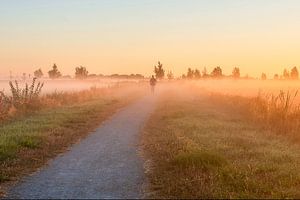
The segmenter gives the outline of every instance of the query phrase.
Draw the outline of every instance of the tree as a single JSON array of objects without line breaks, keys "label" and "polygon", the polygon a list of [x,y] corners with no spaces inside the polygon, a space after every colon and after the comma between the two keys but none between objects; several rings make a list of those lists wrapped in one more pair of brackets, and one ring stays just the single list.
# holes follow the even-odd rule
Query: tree
[{"label": "tree", "polygon": [[174,79],[174,75],[173,75],[172,71],[169,71],[167,74],[168,79],[170,80]]},{"label": "tree", "polygon": [[293,67],[295,68],[292,68],[290,75],[290,78],[296,80],[299,78],[299,73],[297,67]]},{"label": "tree", "polygon": [[220,67],[216,67],[216,69],[215,67],[211,73],[211,76],[215,78],[219,78],[223,76],[222,73],[222,69]]},{"label": "tree", "polygon": [[49,78],[54,79],[58,78],[62,76],[58,69],[57,65],[55,63],[52,68],[53,69],[48,72]]},{"label": "tree", "polygon": [[232,74],[233,78],[237,79],[240,78],[240,69],[236,67],[235,67],[232,72]]},{"label": "tree", "polygon": [[283,76],[284,79],[289,79],[290,78],[290,74],[288,70],[286,69],[284,69]]},{"label": "tree", "polygon": [[43,74],[42,70],[41,69],[37,69],[39,70],[34,71],[34,76],[37,78],[42,78]]},{"label": "tree", "polygon": [[162,63],[158,62],[158,65],[154,67],[154,71],[156,75],[156,78],[159,79],[163,79],[165,75],[165,69],[164,71]]},{"label": "tree", "polygon": [[193,79],[194,77],[194,71],[190,68],[188,68],[187,77],[189,79]]},{"label": "tree", "polygon": [[279,79],[279,75],[277,74],[274,75],[274,80],[278,80]]},{"label": "tree", "polygon": [[86,68],[82,66],[78,67],[76,67],[75,70],[75,78],[80,79],[84,79],[88,77],[88,72]]},{"label": "tree", "polygon": [[195,69],[194,72],[194,78],[196,79],[200,79],[201,78],[201,74],[199,70],[197,69]]},{"label": "tree", "polygon": [[262,73],[261,78],[261,80],[266,80],[267,79],[267,75],[264,73]]}]

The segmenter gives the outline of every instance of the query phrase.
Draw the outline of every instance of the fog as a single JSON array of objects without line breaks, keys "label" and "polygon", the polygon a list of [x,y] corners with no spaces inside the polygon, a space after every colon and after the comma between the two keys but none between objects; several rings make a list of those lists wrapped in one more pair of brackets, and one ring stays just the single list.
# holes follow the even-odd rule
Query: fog
[{"label": "fog", "polygon": [[[299,90],[300,86],[300,81],[272,80],[268,80],[264,81],[260,80],[231,80],[227,79],[219,80],[211,80],[207,80],[189,81],[179,81],[172,84],[167,84],[165,85],[173,86],[171,90],[176,90],[182,96],[197,92],[204,94],[216,93],[218,94],[238,96],[247,97],[255,97],[259,95],[259,94],[264,95],[279,95],[280,91],[282,91],[286,93],[289,92],[293,95]],[[295,99],[295,103],[300,103],[300,94],[298,94]],[[164,87],[162,86],[160,88],[160,84],[163,85],[164,84],[159,83],[157,89]]]},{"label": "fog", "polygon": [[[180,81],[164,81],[158,82],[157,89],[159,89],[163,85],[176,85],[177,90],[181,90],[179,86],[184,86],[185,89],[195,92],[196,91],[203,91],[212,93],[216,93],[228,95],[235,95],[247,97],[252,97],[256,96],[260,93],[265,94],[278,94],[281,90],[285,92],[289,91],[293,93],[297,91],[300,87],[300,81],[272,80],[268,80],[264,81],[260,80],[231,80],[227,79],[219,80],[214,80],[206,79],[208,80]],[[136,83],[140,82],[144,82],[143,80],[123,79],[106,79],[84,80],[67,79],[55,80],[51,80],[45,79],[39,81],[44,82],[43,94],[50,93],[56,91],[79,91],[92,88],[90,87],[104,88],[113,86],[117,84],[122,84],[127,82]],[[9,92],[9,80],[0,80],[0,90],[4,90],[5,93]],[[21,88],[26,83],[31,84],[30,80],[26,81],[19,81]],[[296,98],[300,101],[300,95]]]},{"label": "fog", "polygon": [[260,80],[227,80],[205,80],[195,81],[194,84],[197,87],[202,90],[229,95],[237,95],[241,96],[250,97],[256,96],[260,93],[267,94],[278,94],[281,90],[286,92],[288,91],[293,92],[297,91],[300,87],[300,81],[296,81],[274,80],[268,80],[264,81]]},{"label": "fog", "polygon": [[[92,87],[103,88],[105,88],[113,86],[117,84],[121,84],[127,82],[137,82],[136,80],[132,80],[112,79],[106,79],[84,80],[77,80],[67,79],[53,80],[46,79],[42,80],[37,80],[44,83],[44,88],[43,86],[42,92],[43,94],[55,92],[55,91],[62,92],[72,92],[84,90],[89,89]],[[0,90],[2,90],[6,93],[8,93],[10,89],[9,84],[9,80],[0,80]],[[25,83],[31,84],[31,83],[30,79],[26,81],[17,81],[20,85],[20,87],[24,87]]]}]

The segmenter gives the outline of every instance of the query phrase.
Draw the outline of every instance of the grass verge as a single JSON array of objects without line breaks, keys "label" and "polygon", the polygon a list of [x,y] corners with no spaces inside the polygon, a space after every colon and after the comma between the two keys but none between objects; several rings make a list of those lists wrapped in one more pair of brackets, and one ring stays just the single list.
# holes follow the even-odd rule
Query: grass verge
[{"label": "grass verge", "polygon": [[149,197],[162,198],[299,198],[300,176],[300,145],[293,143],[286,137],[267,132],[247,121],[247,117],[236,111],[219,102],[212,101],[209,97],[186,94],[184,98],[171,91],[164,93],[155,112],[150,119],[146,127],[142,138],[144,155],[147,160],[147,175],[149,179]]}]

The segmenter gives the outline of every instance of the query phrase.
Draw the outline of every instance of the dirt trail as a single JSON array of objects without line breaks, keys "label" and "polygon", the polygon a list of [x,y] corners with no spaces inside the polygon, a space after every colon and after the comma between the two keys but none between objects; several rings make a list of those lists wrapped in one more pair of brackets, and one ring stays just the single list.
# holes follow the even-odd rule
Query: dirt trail
[{"label": "dirt trail", "polygon": [[78,144],[74,145],[69,151],[53,160],[49,165],[37,172],[31,176],[27,177],[9,191],[8,198],[24,198],[28,199],[37,198],[59,198],[81,198],[139,198],[143,197],[144,172],[143,165],[143,161],[138,154],[138,134],[151,112],[155,106],[155,96],[148,96],[125,108],[108,120],[93,133]]}]

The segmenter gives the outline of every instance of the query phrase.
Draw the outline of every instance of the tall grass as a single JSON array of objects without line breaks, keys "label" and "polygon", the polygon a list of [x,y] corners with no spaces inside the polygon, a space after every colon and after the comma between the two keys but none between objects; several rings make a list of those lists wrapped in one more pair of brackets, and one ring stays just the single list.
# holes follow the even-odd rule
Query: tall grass
[{"label": "tall grass", "polygon": [[0,91],[0,121],[5,119],[7,116],[9,112],[11,106],[10,105],[10,99],[5,95],[3,91]]},{"label": "tall grass", "polygon": [[35,81],[38,79],[34,78],[30,85],[26,83],[22,89],[17,81],[9,82],[10,88],[10,94],[6,94],[2,91],[0,91],[0,121],[2,121],[12,117],[36,111],[43,109],[52,108],[65,105],[71,105],[71,104],[84,102],[101,98],[104,94],[109,92],[109,89],[93,87],[89,89],[76,92],[70,92],[56,91],[52,93],[41,95],[42,89],[45,84]]},{"label": "tall grass", "polygon": [[251,101],[251,105],[250,110],[252,118],[258,122],[262,123],[265,127],[277,133],[284,134],[294,134],[299,130],[300,126],[300,105],[296,103],[295,99],[298,95],[298,91],[294,92],[286,91],[288,92],[280,91],[279,95],[270,94],[264,95],[260,94],[255,98]]},{"label": "tall grass", "polygon": [[40,82],[36,83],[36,78],[34,78],[29,86],[27,82],[24,88],[20,88],[19,85],[18,81],[13,82],[11,81],[9,82],[11,95],[6,95],[2,90],[0,93],[0,120],[3,120],[9,117],[9,116],[12,112],[23,113],[28,112],[39,109],[40,107],[40,94],[44,84]]},{"label": "tall grass", "polygon": [[214,106],[219,106],[225,108],[230,112],[237,112],[251,121],[272,132],[278,134],[292,135],[296,138],[300,138],[299,129],[300,131],[300,105],[298,101],[296,101],[299,95],[299,91],[281,91],[277,94],[271,93],[260,93],[255,97],[244,97],[238,96],[224,95],[213,93],[210,96],[210,100],[214,102]]}]

